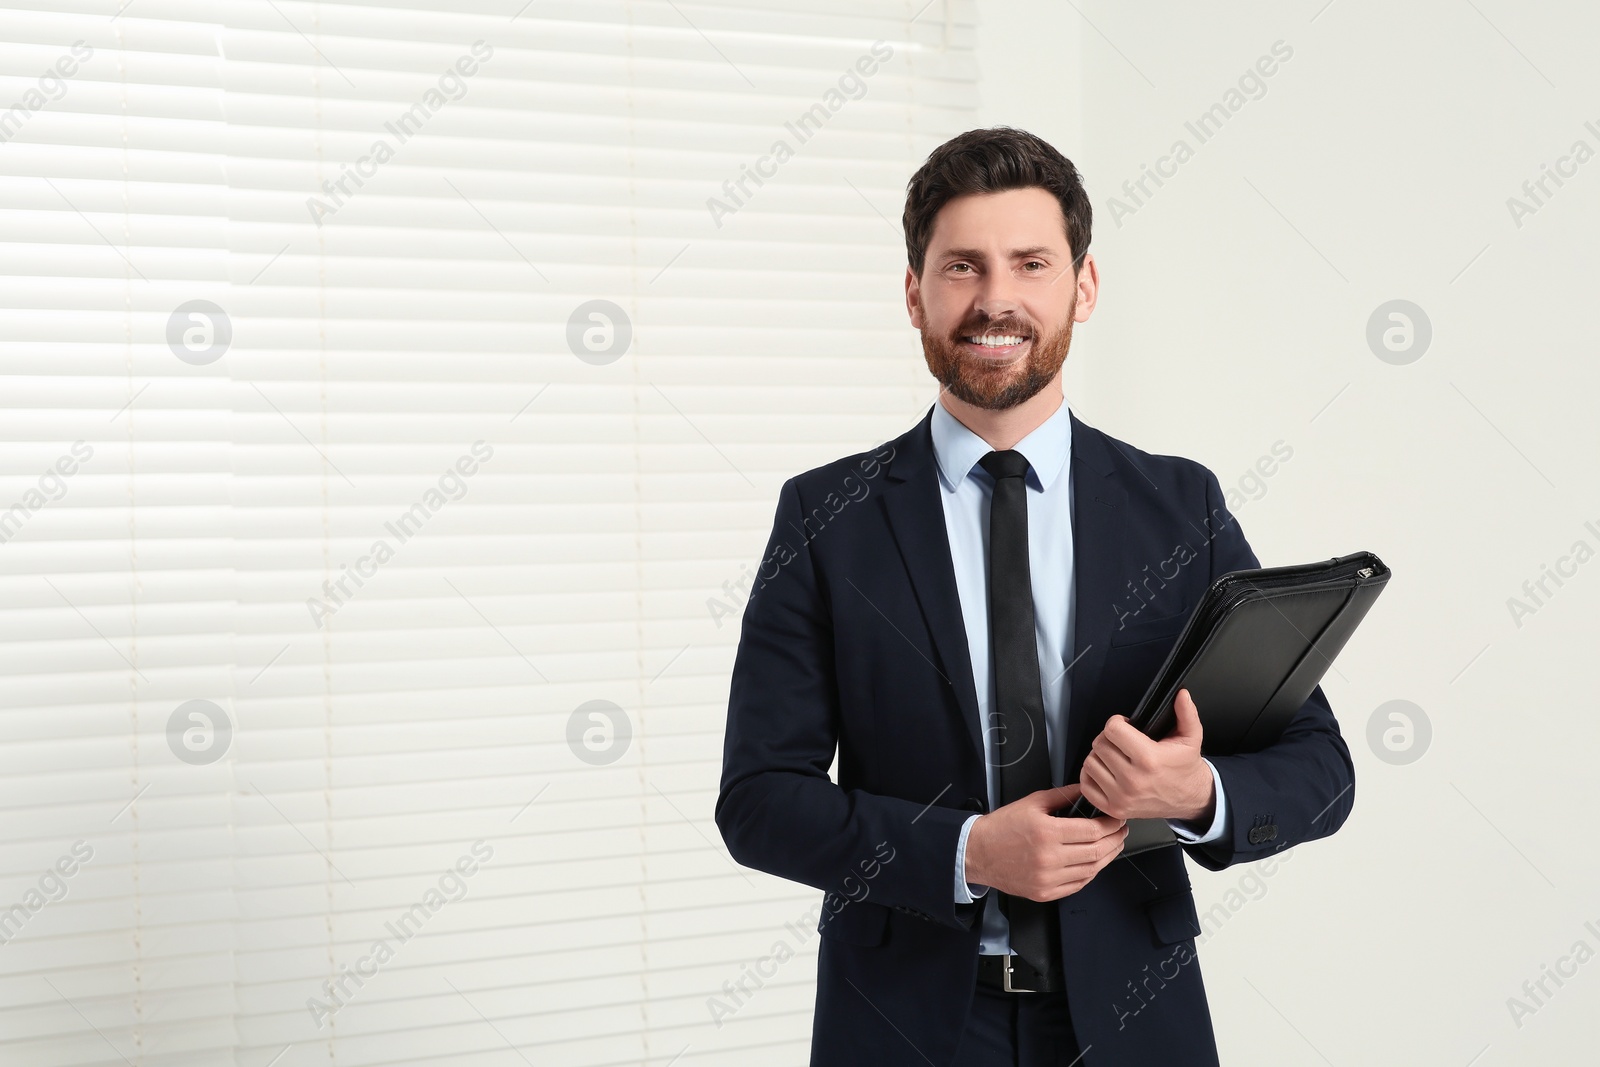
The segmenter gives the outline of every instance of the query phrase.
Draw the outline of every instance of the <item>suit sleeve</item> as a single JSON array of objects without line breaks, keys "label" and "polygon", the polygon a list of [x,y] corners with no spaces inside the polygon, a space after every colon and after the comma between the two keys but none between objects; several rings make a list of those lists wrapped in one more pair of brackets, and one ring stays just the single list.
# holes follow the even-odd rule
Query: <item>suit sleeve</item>
[{"label": "suit sleeve", "polygon": [[[1228,824],[1217,841],[1183,846],[1192,859],[1207,869],[1220,870],[1237,863],[1261,859],[1299,843],[1329,836],[1343,824],[1354,804],[1354,769],[1350,754],[1327,699],[1318,684],[1277,741],[1255,753],[1209,757],[1228,797]],[[1205,469],[1205,494],[1210,550],[1210,580],[1230,571],[1261,566],[1228,508],[1215,474]]]},{"label": "suit sleeve", "polygon": [[772,535],[745,611],[731,678],[721,781],[714,817],[731,855],[738,863],[851,900],[864,900],[919,913],[938,923],[969,931],[977,914],[977,904],[957,904],[951,892],[952,862],[969,811],[935,804],[937,797],[906,799],[841,788],[828,775],[839,737],[839,710],[830,604],[807,543],[800,534],[804,510],[795,478],[781,489]]}]

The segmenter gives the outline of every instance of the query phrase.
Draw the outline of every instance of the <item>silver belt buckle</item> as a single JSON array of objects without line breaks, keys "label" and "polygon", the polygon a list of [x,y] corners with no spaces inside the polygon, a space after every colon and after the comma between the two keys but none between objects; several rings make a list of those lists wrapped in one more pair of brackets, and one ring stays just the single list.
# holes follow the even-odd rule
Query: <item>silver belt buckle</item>
[{"label": "silver belt buckle", "polygon": [[1012,985],[1013,960],[1018,957],[1012,953],[1005,953],[1002,974],[1002,982],[1004,991],[1011,992],[1035,992],[1038,990],[1016,987]]}]

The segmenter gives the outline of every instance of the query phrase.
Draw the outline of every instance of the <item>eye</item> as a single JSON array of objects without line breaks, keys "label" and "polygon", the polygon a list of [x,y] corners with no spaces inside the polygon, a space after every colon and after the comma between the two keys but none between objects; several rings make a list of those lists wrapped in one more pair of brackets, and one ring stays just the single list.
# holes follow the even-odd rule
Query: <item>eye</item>
[{"label": "eye", "polygon": [[953,272],[958,272],[958,269],[965,269],[961,272],[970,272],[970,264],[969,264],[963,262],[952,264],[948,269]]},{"label": "eye", "polygon": [[1024,265],[1027,268],[1036,268],[1039,270],[1044,270],[1046,265],[1039,261],[1035,260],[1036,261],[1030,261]]}]

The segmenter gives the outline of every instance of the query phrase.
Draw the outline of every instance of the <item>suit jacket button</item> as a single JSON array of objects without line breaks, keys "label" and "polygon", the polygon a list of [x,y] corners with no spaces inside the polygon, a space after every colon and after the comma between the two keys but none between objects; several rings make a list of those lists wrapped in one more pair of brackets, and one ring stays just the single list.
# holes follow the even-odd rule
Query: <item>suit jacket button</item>
[{"label": "suit jacket button", "polygon": [[987,804],[979,798],[975,797],[967,797],[962,806],[968,810],[983,813],[987,813]]}]

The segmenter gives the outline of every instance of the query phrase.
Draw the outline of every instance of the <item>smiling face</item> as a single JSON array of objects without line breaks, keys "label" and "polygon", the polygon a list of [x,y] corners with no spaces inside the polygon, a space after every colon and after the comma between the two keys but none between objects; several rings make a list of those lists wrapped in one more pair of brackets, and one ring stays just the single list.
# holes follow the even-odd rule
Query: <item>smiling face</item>
[{"label": "smiling face", "polygon": [[1086,320],[1094,305],[1098,279],[1091,255],[1074,275],[1063,213],[1055,196],[1043,188],[1032,187],[956,197],[940,208],[929,237],[922,276],[906,271],[907,303],[913,325],[920,330],[928,369],[955,398],[982,409],[1003,410],[1024,402],[1057,379],[1069,349],[1073,322]]}]

